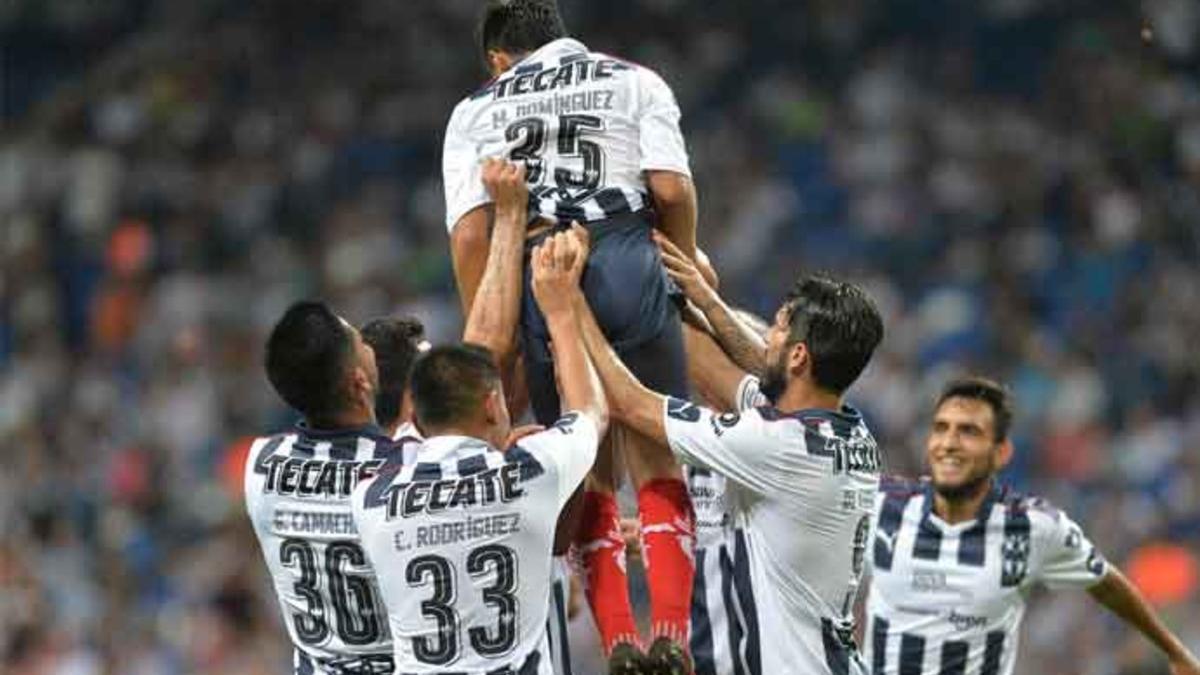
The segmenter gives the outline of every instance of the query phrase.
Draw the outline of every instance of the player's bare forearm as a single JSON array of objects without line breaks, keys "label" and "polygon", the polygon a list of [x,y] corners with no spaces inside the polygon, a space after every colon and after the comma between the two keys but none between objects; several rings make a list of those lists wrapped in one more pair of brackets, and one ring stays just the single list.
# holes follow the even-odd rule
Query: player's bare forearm
[{"label": "player's bare forearm", "polygon": [[648,171],[647,176],[647,183],[653,199],[657,218],[657,228],[691,260],[696,260],[697,233],[697,197],[693,182],[690,177],[680,173],[669,171]]},{"label": "player's bare forearm", "polygon": [[584,345],[578,319],[573,311],[545,315],[549,332],[554,362],[561,390],[564,408],[568,410],[581,410],[593,416],[600,428],[600,433],[602,437],[608,425],[609,406],[599,379]]},{"label": "player's bare forearm", "polygon": [[490,216],[490,207],[479,207],[467,213],[456,224],[450,234],[451,254],[456,283],[458,289],[464,317],[468,317],[476,294],[481,283],[487,264],[490,242],[488,231]]},{"label": "player's bare forearm", "polygon": [[507,190],[512,194],[503,194],[497,199],[493,229],[484,272],[471,306],[464,331],[463,340],[486,347],[493,353],[503,373],[510,372],[515,352],[515,334],[520,308],[524,235],[527,211],[527,193],[524,187],[524,171],[515,165],[495,169],[496,175],[489,184],[489,190]]},{"label": "player's bare forearm", "polygon": [[684,324],[684,332],[689,379],[696,388],[703,400],[707,401],[714,407],[728,411],[734,411],[737,406],[737,390],[746,374],[743,370],[737,367],[715,341],[711,335],[688,324]]},{"label": "player's bare forearm", "polygon": [[615,352],[603,334],[582,292],[576,288],[573,292],[572,298],[584,342],[607,395],[613,417],[656,442],[666,445],[667,441],[663,418],[664,396],[648,389],[631,373]]},{"label": "player's bare forearm", "polygon": [[1092,597],[1122,619],[1136,628],[1159,648],[1175,666],[1180,666],[1175,672],[1199,672],[1186,668],[1200,668],[1200,665],[1183,644],[1163,623],[1156,613],[1132,584],[1116,567],[1110,567],[1104,578],[1088,590]]}]

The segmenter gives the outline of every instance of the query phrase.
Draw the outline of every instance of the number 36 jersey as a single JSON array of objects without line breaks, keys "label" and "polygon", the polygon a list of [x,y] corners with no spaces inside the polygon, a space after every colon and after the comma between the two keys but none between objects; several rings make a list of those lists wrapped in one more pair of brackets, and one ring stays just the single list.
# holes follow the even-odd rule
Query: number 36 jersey
[{"label": "number 36 jersey", "polygon": [[357,673],[378,674],[393,673],[392,644],[374,571],[370,566],[351,516],[350,498],[357,483],[402,460],[402,448],[374,427],[336,431],[316,431],[300,425],[295,431],[254,441],[246,464],[244,485],[247,509],[264,556],[282,611],[284,622],[295,647],[294,664],[296,675]]},{"label": "number 36 jersey", "polygon": [[503,453],[476,439],[460,436],[439,436],[426,439],[415,452],[415,461],[394,471],[385,471],[357,488],[353,501],[354,517],[369,557],[378,570],[393,639],[398,673],[451,673],[465,675],[550,675],[552,669],[546,629],[552,574],[552,546],[559,513],[595,461],[599,428],[589,415],[577,412],[564,415],[551,429],[523,438]]},{"label": "number 36 jersey", "polygon": [[648,68],[588,50],[582,43],[565,37],[546,44],[457,105],[449,122],[444,141],[443,164],[447,227],[451,230],[464,214],[491,201],[481,181],[481,161],[487,157],[503,157],[526,163],[531,210],[553,220],[595,221],[645,208],[650,205],[642,173],[651,170],[665,170],[690,175],[688,158],[680,128],[680,111],[672,92],[660,76]]}]

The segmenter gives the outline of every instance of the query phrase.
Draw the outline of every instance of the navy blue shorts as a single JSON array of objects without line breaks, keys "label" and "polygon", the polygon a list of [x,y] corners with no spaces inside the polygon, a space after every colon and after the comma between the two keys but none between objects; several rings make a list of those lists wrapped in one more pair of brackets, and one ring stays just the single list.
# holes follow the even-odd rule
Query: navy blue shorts
[{"label": "navy blue shorts", "polygon": [[[664,270],[659,252],[651,237],[653,212],[646,210],[587,224],[591,238],[591,252],[581,281],[585,295],[602,330],[624,362],[646,387],[666,395],[687,399],[688,389],[684,344],[678,306],[679,292]],[[546,237],[547,233],[526,242],[526,262],[520,327],[530,401],[538,424],[552,424],[560,415],[560,405],[545,321],[533,298],[528,257],[533,247]]]}]

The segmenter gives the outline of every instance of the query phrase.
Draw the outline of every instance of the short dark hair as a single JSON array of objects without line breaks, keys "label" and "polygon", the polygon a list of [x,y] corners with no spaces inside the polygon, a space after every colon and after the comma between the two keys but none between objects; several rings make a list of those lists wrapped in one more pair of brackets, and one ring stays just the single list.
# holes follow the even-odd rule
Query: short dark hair
[{"label": "short dark hair", "polygon": [[994,421],[994,441],[1002,441],[1007,439],[1014,414],[1013,396],[1007,387],[989,378],[974,375],[952,379],[943,388],[936,401],[935,410],[939,409],[948,399],[959,398],[983,401],[992,408]]},{"label": "short dark hair", "polygon": [[489,50],[498,49],[513,54],[531,52],[554,40],[567,36],[567,32],[555,0],[488,0],[480,18],[477,31],[478,44],[485,59]]},{"label": "short dark hair", "polygon": [[443,427],[465,420],[476,413],[489,392],[500,383],[500,373],[489,350],[471,343],[435,347],[418,357],[413,367],[410,384],[416,421],[424,429]]},{"label": "short dark hair", "polygon": [[324,422],[345,408],[343,380],[353,357],[354,343],[349,328],[324,302],[302,301],[290,306],[272,330],[266,345],[265,365],[269,381],[284,401],[300,412],[311,422]]},{"label": "short dark hair", "polygon": [[399,417],[404,393],[408,386],[413,363],[418,355],[420,343],[424,336],[424,325],[414,317],[385,317],[372,320],[361,328],[362,338],[374,351],[379,377],[379,386],[375,400],[375,413],[378,424],[389,426],[396,422]]},{"label": "short dark hair", "polygon": [[812,375],[818,387],[840,395],[853,383],[865,368],[884,334],[882,318],[872,299],[865,291],[853,284],[814,274],[800,278],[785,299],[784,308],[788,315],[789,329],[788,346],[804,342],[812,358]]}]

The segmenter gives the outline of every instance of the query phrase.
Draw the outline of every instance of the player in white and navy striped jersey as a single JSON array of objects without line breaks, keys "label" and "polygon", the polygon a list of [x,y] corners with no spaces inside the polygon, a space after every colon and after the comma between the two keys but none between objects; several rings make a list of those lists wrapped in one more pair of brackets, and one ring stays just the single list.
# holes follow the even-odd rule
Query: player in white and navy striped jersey
[{"label": "player in white and navy striped jersey", "polygon": [[292,305],[273,329],[267,347],[267,375],[281,397],[304,415],[304,421],[292,431],[254,441],[245,470],[246,507],[267,564],[289,634],[294,645],[294,673],[301,675],[393,672],[392,644],[375,577],[363,550],[350,512],[350,496],[357,483],[376,474],[397,456],[394,444],[374,423],[373,406],[378,380],[373,353],[357,331],[320,303],[304,302]]},{"label": "player in white and navy striped jersey", "polygon": [[870,297],[852,285],[816,276],[802,278],[777,313],[764,345],[756,335],[764,375],[761,390],[773,404],[740,413],[719,413],[649,391],[625,369],[605,340],[577,290],[574,294],[584,327],[584,336],[610,398],[614,418],[669,446],[687,464],[706,468],[725,477],[728,507],[733,517],[731,539],[726,543],[730,576],[722,598],[726,612],[736,612],[746,636],[737,640],[746,674],[843,673],[866,671],[852,642],[852,607],[861,574],[880,461],[879,450],[858,412],[842,403],[843,392],[862,371],[883,335],[882,321]]},{"label": "player in white and navy striped jersey", "polygon": [[[472,307],[487,247],[488,195],[478,187],[479,162],[483,157],[501,156],[526,163],[531,194],[530,244],[576,220],[591,231],[593,251],[584,280],[585,291],[605,332],[638,377],[665,394],[686,397],[685,359],[678,312],[649,234],[657,227],[695,257],[696,199],[675,96],[662,78],[648,68],[590,49],[567,34],[554,0],[488,0],[479,26],[479,48],[494,79],[455,106],[445,133],[443,162],[446,214],[456,278],[464,307]],[[689,554],[692,528],[685,487],[671,453],[649,453],[630,446],[625,455],[648,459],[627,465],[637,491],[643,538],[656,542],[646,550],[652,636],[677,646],[688,631],[687,595],[692,574]],[[587,582],[585,588],[606,652],[618,651],[613,663],[636,661],[637,630],[629,602],[614,490],[617,479],[606,471],[593,477],[583,498],[579,549]],[[531,405],[538,423],[551,424],[560,409],[545,320],[527,292],[520,326],[525,371]],[[622,443],[633,447],[643,442],[639,436],[622,434]]]},{"label": "player in white and navy striped jersey", "polygon": [[[571,408],[555,426],[504,449],[510,426],[498,369],[488,352],[467,345],[435,348],[418,359],[410,384],[417,427],[428,435],[416,450],[415,463],[384,473],[355,492],[355,520],[374,566],[397,571],[381,578],[400,673],[437,673],[546,675],[551,672],[545,628],[553,563],[552,546],[559,513],[591,467],[600,437],[607,424],[607,411],[598,381],[584,352],[569,305],[540,293],[537,275],[534,287],[551,323],[566,405]],[[543,248],[556,256],[554,243]]]},{"label": "player in white and navy striped jersey", "polygon": [[926,448],[932,479],[923,482],[885,479],[878,498],[871,560],[873,577],[867,604],[868,622],[865,636],[872,675],[1012,675],[1016,663],[1018,630],[1032,586],[1088,589],[1094,598],[1137,627],[1164,650],[1176,675],[1197,675],[1200,666],[1115,567],[1107,563],[1073,520],[1041,499],[1022,496],[1000,486],[994,477],[1013,454],[1007,432],[1012,412],[1007,390],[984,378],[965,378],[949,382],[936,404]]}]

